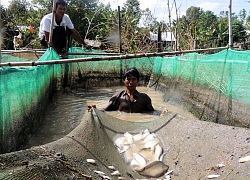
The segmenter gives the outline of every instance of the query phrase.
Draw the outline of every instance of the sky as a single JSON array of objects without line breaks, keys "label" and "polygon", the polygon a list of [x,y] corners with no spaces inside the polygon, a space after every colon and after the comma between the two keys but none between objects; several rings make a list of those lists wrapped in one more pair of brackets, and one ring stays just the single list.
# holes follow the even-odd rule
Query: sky
[{"label": "sky", "polygon": [[[185,15],[186,10],[190,7],[193,6],[202,8],[205,11],[209,10],[213,12],[214,12],[215,15],[219,15],[220,11],[227,11],[230,9],[228,8],[230,0],[175,0],[179,15]],[[174,4],[174,0],[139,0],[140,4],[140,8],[143,10],[147,8],[149,8],[151,11],[154,17],[159,21],[163,21],[168,22],[169,17],[168,19],[169,14],[167,2],[169,1],[170,10],[172,6],[171,14],[173,15],[171,15],[173,19],[176,17],[176,9]],[[247,12],[249,16],[250,14],[249,10],[250,8],[250,0],[231,0],[232,2],[232,13],[239,14],[240,10],[245,9]],[[122,8],[126,0],[100,0],[103,1],[105,5],[106,4],[110,3],[111,7],[114,9],[118,7],[119,6]]]}]

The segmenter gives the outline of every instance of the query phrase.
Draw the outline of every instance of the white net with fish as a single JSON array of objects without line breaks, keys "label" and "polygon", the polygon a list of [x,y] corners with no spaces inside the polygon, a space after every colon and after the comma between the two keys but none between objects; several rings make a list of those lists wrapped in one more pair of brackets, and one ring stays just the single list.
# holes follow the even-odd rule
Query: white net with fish
[{"label": "white net with fish", "polygon": [[107,133],[113,140],[116,147],[118,151],[124,159],[124,160],[131,168],[133,170],[144,176],[149,177],[160,177],[164,175],[168,170],[168,166],[164,161],[164,144],[161,139],[157,134],[157,132],[171,121],[175,116],[171,117],[160,117],[154,121],[146,122],[139,122],[123,121],[117,118],[111,116],[96,109],[95,111],[97,116],[100,123],[105,129]]}]

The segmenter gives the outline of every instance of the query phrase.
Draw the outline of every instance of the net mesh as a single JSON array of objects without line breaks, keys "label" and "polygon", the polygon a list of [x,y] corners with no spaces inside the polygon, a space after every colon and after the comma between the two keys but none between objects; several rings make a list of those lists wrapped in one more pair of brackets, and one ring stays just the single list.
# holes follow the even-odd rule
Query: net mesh
[{"label": "net mesh", "polygon": [[160,73],[165,77],[176,78],[180,78],[185,81],[189,82],[209,88],[222,93],[229,97],[232,96],[236,100],[250,105],[250,101],[249,88],[250,83],[249,74],[249,51],[245,52],[236,51],[230,50],[225,50],[218,53],[211,55],[201,55],[194,53],[186,55],[180,57],[160,58],[156,59],[161,63],[155,63],[161,65],[155,71],[156,75]]},{"label": "net mesh", "polygon": [[[47,179],[51,180],[72,179],[105,179],[98,175],[96,171],[102,172],[106,175],[113,179],[117,179],[119,178],[111,175],[111,170],[108,166],[113,165],[117,171],[118,170],[124,178],[128,180],[136,179],[140,177],[137,173],[133,172],[125,163],[121,157],[105,129],[101,127],[99,122],[91,112],[85,112],[81,122],[75,129],[66,136],[56,141],[43,145],[33,147],[29,149],[2,154],[0,156],[1,167],[0,174],[0,179],[9,180],[32,179],[40,179],[42,180]],[[86,159],[95,159],[95,164],[87,163]]]},{"label": "net mesh", "polygon": [[[250,95],[250,51],[238,51],[227,49],[214,54],[207,54],[189,53],[185,55],[166,57],[150,57],[110,60],[77,62],[71,63],[43,65],[26,67],[1,67],[0,72],[0,94],[1,98],[0,103],[0,134],[1,152],[11,151],[17,148],[25,139],[41,122],[38,117],[43,114],[45,107],[54,91],[63,86],[71,86],[83,83],[86,88],[90,86],[105,86],[117,85],[121,80],[121,76],[128,67],[137,67],[141,74],[141,77],[150,78],[149,86],[160,90],[164,90],[165,94],[164,97],[166,101],[180,103],[194,113],[201,119],[222,123],[250,127],[249,117]],[[102,51],[96,50],[89,51],[78,47],[72,47],[69,51],[69,59],[85,58],[92,57],[105,57]],[[37,61],[61,60],[60,56],[52,49],[47,50]],[[3,54],[0,62],[13,62],[30,61],[30,60]]]}]

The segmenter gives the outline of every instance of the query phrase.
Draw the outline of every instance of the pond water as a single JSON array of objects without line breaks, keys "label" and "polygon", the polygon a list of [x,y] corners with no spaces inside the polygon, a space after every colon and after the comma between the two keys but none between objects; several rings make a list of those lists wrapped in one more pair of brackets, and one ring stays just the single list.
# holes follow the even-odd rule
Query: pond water
[{"label": "pond water", "polygon": [[[104,108],[107,104],[110,98],[116,91],[120,91],[124,89],[124,86],[119,86],[115,87],[108,88],[82,89],[77,89],[61,91],[56,93],[54,97],[52,102],[48,105],[47,110],[44,117],[44,124],[41,126],[30,140],[25,148],[29,148],[33,146],[42,145],[56,140],[66,135],[71,132],[74,128],[78,126],[81,121],[82,117],[86,111],[88,105],[95,104],[99,110],[100,109]],[[146,93],[150,96],[152,100],[152,104],[155,109],[155,112],[150,114],[132,113],[127,113],[115,111],[106,113],[123,120],[134,121],[149,121],[159,117],[159,114],[166,108],[170,111],[174,112],[189,118],[195,118],[192,114],[184,110],[177,106],[171,105],[163,101],[163,94],[152,89],[145,87],[137,87],[137,91]]]}]

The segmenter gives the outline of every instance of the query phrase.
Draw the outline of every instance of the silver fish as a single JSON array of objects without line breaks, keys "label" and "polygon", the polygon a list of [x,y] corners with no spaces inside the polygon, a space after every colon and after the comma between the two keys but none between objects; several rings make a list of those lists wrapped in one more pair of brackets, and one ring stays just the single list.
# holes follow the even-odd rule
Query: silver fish
[{"label": "silver fish", "polygon": [[127,178],[123,177],[118,177],[118,180],[125,180]]},{"label": "silver fish", "polygon": [[155,138],[150,141],[148,141],[143,145],[145,146],[141,148],[151,148],[149,149],[154,150],[156,145],[160,142],[158,138]]},{"label": "silver fish", "polygon": [[133,150],[130,148],[129,148],[123,153],[123,157],[126,163],[128,164],[132,161],[133,157]]},{"label": "silver fish", "polygon": [[130,145],[133,141],[133,135],[127,132],[123,134],[125,135],[124,136],[127,140]]},{"label": "silver fish", "polygon": [[155,159],[158,161],[159,161],[161,156],[163,152],[163,149],[158,143],[155,147],[154,151],[155,155]]},{"label": "silver fish", "polygon": [[94,171],[95,173],[99,175],[105,175],[105,173],[101,171],[95,170]]},{"label": "silver fish", "polygon": [[140,155],[136,153],[133,153],[133,156],[135,160],[139,163],[140,167],[144,167],[146,165],[146,161],[145,158]]},{"label": "silver fish", "polygon": [[169,168],[169,166],[165,164],[161,161],[155,161],[145,166],[142,170],[138,171],[137,172],[141,175],[146,177],[157,178],[162,176],[166,173]]},{"label": "silver fish", "polygon": [[241,163],[245,163],[244,162],[250,161],[250,156],[246,156],[239,159],[240,164]]},{"label": "silver fish", "polygon": [[140,164],[134,159],[132,159],[130,163],[130,166],[132,170],[136,171],[140,171],[145,167],[140,166]]},{"label": "silver fish", "polygon": [[86,159],[87,162],[91,164],[96,164],[96,161],[93,159]]},{"label": "silver fish", "polygon": [[212,179],[220,177],[220,175],[214,174],[210,175],[207,176],[208,179]]},{"label": "silver fish", "polygon": [[142,140],[151,133],[150,132],[147,128],[146,130],[140,132],[140,133],[133,136],[134,141],[137,141]]},{"label": "silver fish", "polygon": [[143,158],[144,156],[144,158],[148,164],[149,163],[157,160],[155,157],[155,154],[153,150],[152,152],[152,150],[148,148],[149,149],[145,148],[143,149],[141,149],[139,153]]},{"label": "silver fish", "polygon": [[120,176],[121,175],[119,171],[117,170],[113,172],[112,171],[111,176]]},{"label": "silver fish", "polygon": [[105,176],[100,176],[104,179],[110,180],[111,178],[108,176],[104,175]]},{"label": "silver fish", "polygon": [[145,142],[145,143],[153,140],[156,138],[157,138],[155,134],[153,133],[149,134],[142,140]]},{"label": "silver fish", "polygon": [[115,170],[115,167],[111,165],[107,167],[110,168],[108,169]]}]

